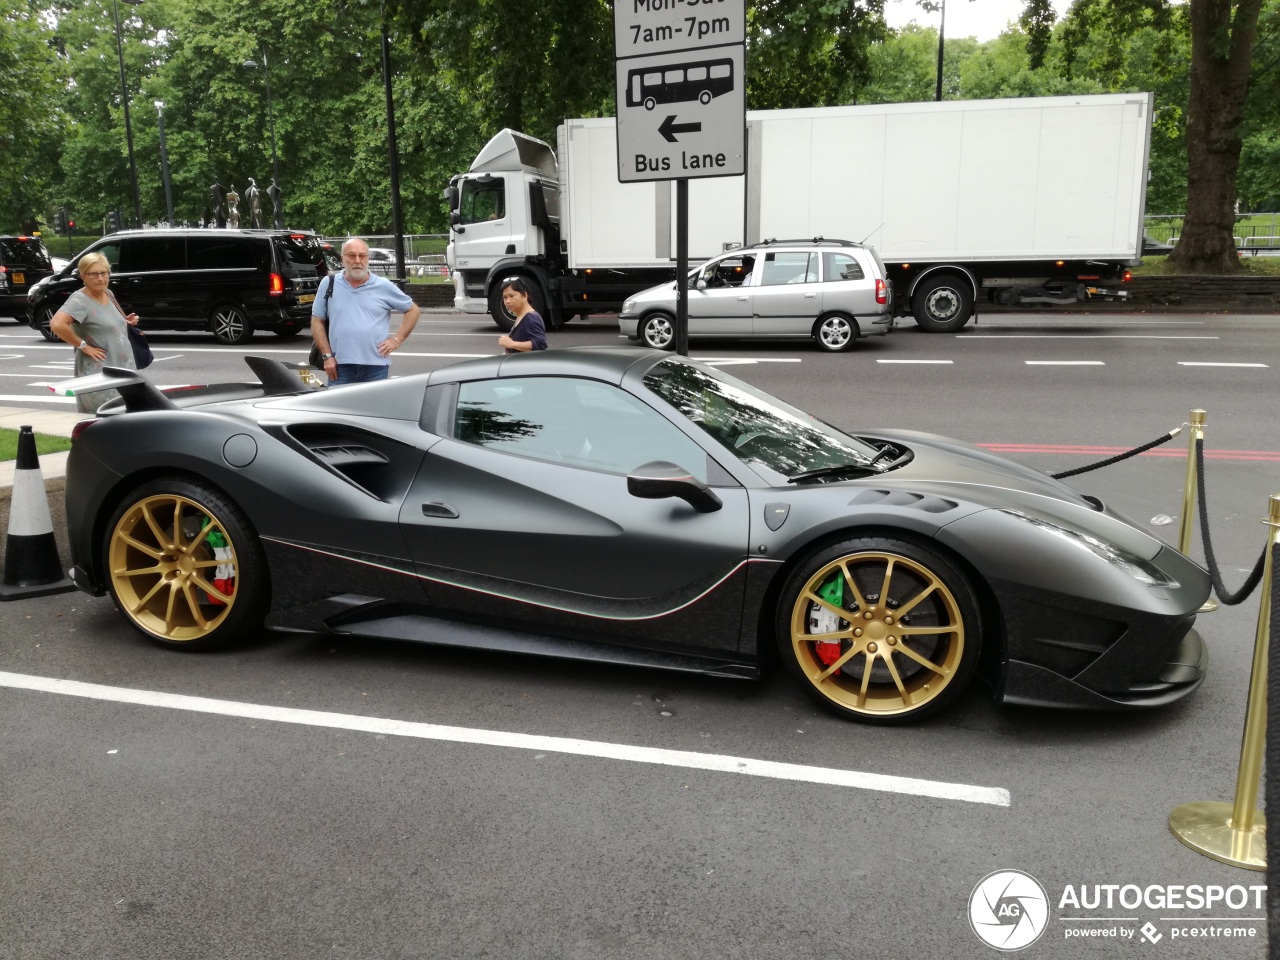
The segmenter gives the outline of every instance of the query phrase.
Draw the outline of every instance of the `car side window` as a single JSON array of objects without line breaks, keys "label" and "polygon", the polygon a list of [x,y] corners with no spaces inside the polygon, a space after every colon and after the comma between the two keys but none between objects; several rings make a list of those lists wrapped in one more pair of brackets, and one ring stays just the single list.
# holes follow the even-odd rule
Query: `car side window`
[{"label": "car side window", "polygon": [[757,285],[764,286],[811,282],[817,282],[817,267],[816,258],[813,253],[800,251],[767,252],[764,257],[763,272]]},{"label": "car side window", "polygon": [[256,266],[255,259],[250,244],[238,238],[212,236],[214,237],[191,237],[188,242],[189,269],[198,270],[252,268]]},{"label": "car side window", "polygon": [[823,254],[824,264],[824,280],[829,281],[856,280],[865,279],[865,274],[861,265],[855,257],[847,253],[827,252]]},{"label": "car side window", "polygon": [[185,268],[185,236],[155,236],[153,237],[132,237],[122,242],[119,267],[120,272],[131,273],[181,270]]},{"label": "car side window", "polygon": [[454,439],[502,452],[624,476],[653,459],[676,463],[705,482],[708,476],[706,452],[664,417],[628,393],[612,385],[575,377],[533,377],[489,380],[461,384],[454,419]]}]

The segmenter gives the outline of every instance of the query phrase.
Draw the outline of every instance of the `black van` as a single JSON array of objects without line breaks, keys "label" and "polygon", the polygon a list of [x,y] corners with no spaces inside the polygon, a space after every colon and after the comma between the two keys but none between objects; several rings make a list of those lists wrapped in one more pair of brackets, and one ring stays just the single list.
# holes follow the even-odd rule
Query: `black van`
[{"label": "black van", "polygon": [[26,236],[0,236],[0,316],[10,316],[24,322],[28,317],[28,299],[30,290],[37,282],[53,274],[53,269],[49,254],[43,243],[38,237]]},{"label": "black van", "polygon": [[240,344],[248,342],[256,330],[269,330],[281,336],[292,336],[308,326],[319,280],[327,275],[325,258],[316,237],[308,232],[264,230],[200,229],[163,229],[115,233],[94,243],[56,275],[40,283],[30,292],[29,317],[31,326],[53,341],[49,321],[70,294],[82,285],[78,272],[79,260],[90,251],[104,254],[112,268],[110,286],[126,312],[138,313],[143,329],[210,330],[221,343]]}]

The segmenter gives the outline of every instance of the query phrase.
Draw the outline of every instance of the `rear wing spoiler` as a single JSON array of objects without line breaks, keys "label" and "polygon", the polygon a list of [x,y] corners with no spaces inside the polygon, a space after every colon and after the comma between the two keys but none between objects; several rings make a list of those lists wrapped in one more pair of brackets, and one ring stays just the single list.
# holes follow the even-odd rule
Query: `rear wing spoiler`
[{"label": "rear wing spoiler", "polygon": [[[312,368],[306,363],[293,364],[261,357],[246,356],[245,361],[258,379],[256,384],[233,383],[172,387],[161,390],[134,369],[105,366],[101,373],[50,384],[49,388],[55,395],[73,397],[114,389],[120,394],[125,412],[134,412],[177,409],[189,405],[176,403],[173,396],[196,402],[214,402],[242,395],[248,388],[263,397],[289,396],[324,389],[305,382],[301,376]],[[118,412],[118,404],[113,402],[103,408],[102,413]]]}]

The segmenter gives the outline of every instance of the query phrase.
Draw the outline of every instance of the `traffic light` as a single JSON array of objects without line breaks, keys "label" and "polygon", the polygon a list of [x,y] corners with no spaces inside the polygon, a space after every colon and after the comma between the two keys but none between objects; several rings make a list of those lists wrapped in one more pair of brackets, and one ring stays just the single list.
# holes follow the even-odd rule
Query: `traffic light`
[{"label": "traffic light", "polygon": [[67,223],[68,234],[74,233],[76,226],[76,222],[74,218],[68,218]]},{"label": "traffic light", "polygon": [[59,208],[55,213],[54,225],[55,229],[55,233],[62,234],[66,229],[66,214],[65,209]]},{"label": "traffic light", "polygon": [[121,225],[119,212],[113,209],[107,212],[107,233],[114,233],[119,231]]}]

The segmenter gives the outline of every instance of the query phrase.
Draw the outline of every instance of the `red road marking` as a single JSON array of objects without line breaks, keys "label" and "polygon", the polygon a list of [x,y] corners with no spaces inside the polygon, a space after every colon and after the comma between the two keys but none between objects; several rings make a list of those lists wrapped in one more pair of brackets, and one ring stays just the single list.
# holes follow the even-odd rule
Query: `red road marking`
[{"label": "red road marking", "polygon": [[[1005,454],[1073,454],[1103,457],[1113,456],[1127,452],[1126,448],[1106,446],[1082,445],[999,443],[977,443],[979,447],[993,452]],[[1280,462],[1280,451],[1221,450],[1205,449],[1204,458],[1208,460],[1263,462]],[[1187,458],[1185,445],[1180,449],[1153,449],[1138,455],[1148,457]]]}]

